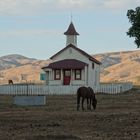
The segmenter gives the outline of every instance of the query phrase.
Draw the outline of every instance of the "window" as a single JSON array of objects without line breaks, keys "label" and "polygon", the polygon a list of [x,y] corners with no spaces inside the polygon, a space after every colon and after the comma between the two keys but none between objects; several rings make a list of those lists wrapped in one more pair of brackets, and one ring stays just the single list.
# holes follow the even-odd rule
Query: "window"
[{"label": "window", "polygon": [[64,72],[65,74],[63,75],[67,76],[71,76],[71,71],[69,70],[65,70]]},{"label": "window", "polygon": [[94,70],[94,63],[92,63],[92,67]]},{"label": "window", "polygon": [[56,80],[60,80],[61,78],[61,70],[60,69],[56,69],[55,71],[54,78]]},{"label": "window", "polygon": [[78,70],[79,69],[75,70],[75,80],[81,80],[81,70],[80,69]]}]

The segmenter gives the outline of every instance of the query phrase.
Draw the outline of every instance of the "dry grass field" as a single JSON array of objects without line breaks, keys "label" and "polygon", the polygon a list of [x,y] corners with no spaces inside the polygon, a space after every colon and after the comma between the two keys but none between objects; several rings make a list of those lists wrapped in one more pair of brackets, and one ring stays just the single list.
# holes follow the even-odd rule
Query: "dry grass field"
[{"label": "dry grass field", "polygon": [[[47,96],[47,104],[44,106],[31,106],[25,107],[17,106],[12,104],[12,97],[8,96],[0,96],[0,140],[139,140],[140,138],[140,91],[135,90],[116,95],[98,94],[96,96],[98,101],[97,110],[95,111],[86,111],[88,110],[82,111],[83,110],[77,111],[76,108],[76,96],[72,95],[62,96]],[[86,102],[85,107],[86,109]]]}]

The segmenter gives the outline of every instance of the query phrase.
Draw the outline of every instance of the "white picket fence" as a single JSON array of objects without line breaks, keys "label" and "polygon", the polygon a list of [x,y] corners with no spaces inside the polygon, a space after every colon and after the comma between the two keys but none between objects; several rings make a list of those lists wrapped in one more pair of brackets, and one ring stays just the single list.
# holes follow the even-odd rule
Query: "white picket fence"
[{"label": "white picket fence", "polygon": [[[61,86],[49,85],[51,86],[45,85],[35,85],[25,84],[21,85],[19,84],[15,84],[13,85],[0,85],[0,95],[57,95],[55,94],[59,95],[76,94],[77,89],[81,86],[80,85],[78,86],[70,85],[72,86]],[[129,90],[133,87],[132,83],[113,83],[111,84],[101,84],[97,87],[92,87],[96,93],[102,93],[115,94],[123,92]]]},{"label": "white picket fence", "polygon": [[133,88],[133,84],[129,82],[127,83],[113,83],[105,84],[107,83],[103,84],[100,84],[96,91],[97,92],[102,93],[115,94],[124,92],[129,90]]},{"label": "white picket fence", "polygon": [[68,94],[75,94],[77,89],[78,89],[79,86],[56,86],[40,85],[2,85],[4,86],[0,86],[0,94],[15,95],[56,95],[56,94],[60,95],[63,94],[61,95]]}]

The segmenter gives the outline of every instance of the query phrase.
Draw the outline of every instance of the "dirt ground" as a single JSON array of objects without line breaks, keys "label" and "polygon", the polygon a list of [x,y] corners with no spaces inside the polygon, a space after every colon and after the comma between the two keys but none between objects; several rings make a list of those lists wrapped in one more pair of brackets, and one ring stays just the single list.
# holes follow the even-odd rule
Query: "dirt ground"
[{"label": "dirt ground", "polygon": [[[76,96],[72,95],[62,96],[47,96],[47,104],[44,106],[32,106],[25,107],[17,106],[12,104],[12,97],[8,96],[0,96],[0,140],[140,140],[140,91],[133,90],[129,92],[121,94],[116,95],[98,94],[96,95],[98,102],[96,111],[86,111],[88,110],[82,111],[83,110],[77,111],[76,108]],[[85,103],[85,109],[86,107],[86,101]]]}]

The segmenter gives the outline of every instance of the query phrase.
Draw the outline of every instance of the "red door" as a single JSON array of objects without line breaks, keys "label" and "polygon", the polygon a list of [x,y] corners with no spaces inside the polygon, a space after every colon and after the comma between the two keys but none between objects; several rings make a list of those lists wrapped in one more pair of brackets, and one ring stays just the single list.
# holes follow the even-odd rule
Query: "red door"
[{"label": "red door", "polygon": [[71,70],[64,70],[64,77],[63,84],[66,85],[70,85],[71,75]]}]

